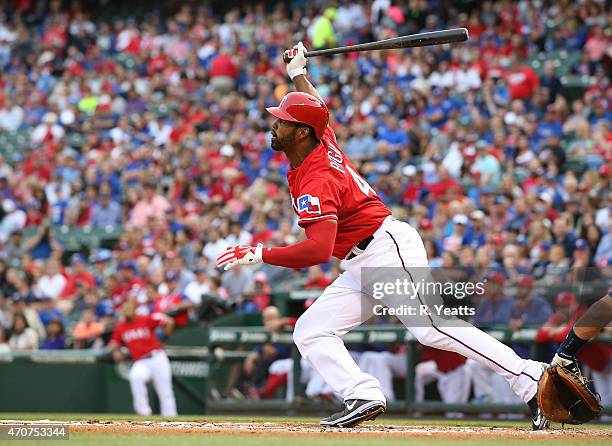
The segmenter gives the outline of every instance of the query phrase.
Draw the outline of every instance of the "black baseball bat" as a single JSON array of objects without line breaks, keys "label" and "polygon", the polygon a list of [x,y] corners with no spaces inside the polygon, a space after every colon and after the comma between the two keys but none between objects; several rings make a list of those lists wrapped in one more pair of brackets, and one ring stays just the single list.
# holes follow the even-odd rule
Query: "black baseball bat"
[{"label": "black baseball bat", "polygon": [[[469,39],[467,28],[452,29],[429,32],[409,35],[367,43],[319,50],[307,51],[305,57],[312,57],[345,53],[350,52],[381,50],[419,47],[451,43],[463,42]],[[283,57],[286,64],[291,60],[285,52]]]}]

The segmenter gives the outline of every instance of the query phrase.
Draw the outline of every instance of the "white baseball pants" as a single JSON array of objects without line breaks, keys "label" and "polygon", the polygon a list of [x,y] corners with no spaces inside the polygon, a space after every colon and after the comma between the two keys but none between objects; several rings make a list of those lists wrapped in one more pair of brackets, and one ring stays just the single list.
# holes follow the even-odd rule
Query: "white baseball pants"
[{"label": "white baseball pants", "polygon": [[134,411],[139,415],[150,416],[152,412],[149,402],[147,390],[147,383],[152,380],[160,402],[161,415],[168,417],[177,416],[176,402],[172,386],[172,374],[170,362],[165,352],[158,350],[152,353],[151,357],[135,361],[132,366],[129,373],[129,379],[133,400]]},{"label": "white baseball pants", "polygon": [[[373,306],[379,302],[361,292],[361,268],[367,267],[378,268],[387,267],[402,268],[410,279],[415,275],[422,275],[428,264],[425,248],[417,231],[406,223],[388,217],[374,234],[374,238],[363,253],[346,262],[346,271],[335,280],[298,320],[294,332],[294,340],[301,354],[345,400],[357,399],[385,401],[380,384],[374,377],[361,371],[346,349],[341,338],[352,329],[366,321],[374,312],[364,311],[363,306]],[[456,352],[485,365],[505,378],[512,389],[526,403],[535,395],[539,378],[542,372],[541,363],[520,358],[512,349],[468,323],[452,326],[442,323],[432,316],[398,316],[401,321],[420,343],[437,348]],[[387,303],[384,298],[381,302],[393,307],[397,302]]]}]

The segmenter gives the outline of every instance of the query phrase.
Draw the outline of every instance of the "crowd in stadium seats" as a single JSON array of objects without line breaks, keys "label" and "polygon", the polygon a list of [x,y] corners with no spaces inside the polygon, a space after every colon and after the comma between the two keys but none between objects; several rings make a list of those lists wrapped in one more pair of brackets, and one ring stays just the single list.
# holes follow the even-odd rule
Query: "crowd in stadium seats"
[{"label": "crowd in stadium seats", "polygon": [[[285,177],[289,167],[283,156],[270,148],[268,132],[271,120],[263,108],[274,105],[291,89],[281,57],[283,51],[302,39],[308,48],[320,48],[458,26],[469,28],[470,40],[465,44],[386,52],[366,52],[309,60],[308,74],[326,101],[339,144],[395,215],[420,229],[432,266],[495,268],[493,281],[526,287],[529,280],[561,283],[578,268],[608,268],[612,263],[611,175],[612,161],[612,111],[610,14],[601,0],[444,2],[422,0],[300,1],[274,4],[246,2],[229,10],[218,4],[169,2],[166,8],[109,16],[86,2],[0,0],[0,350],[87,348],[105,345],[122,301],[136,298],[139,312],[163,311],[173,315],[179,328],[200,317],[208,320],[226,312],[253,313],[270,305],[272,289],[324,287],[339,274],[338,261],[307,271],[291,271],[265,265],[256,271],[244,267],[225,272],[213,268],[216,256],[225,246],[239,244],[287,245],[303,237],[295,224]],[[504,314],[480,313],[481,320],[518,326],[527,322],[517,311],[530,311],[512,300]],[[533,325],[544,323],[553,310],[535,300]]]}]

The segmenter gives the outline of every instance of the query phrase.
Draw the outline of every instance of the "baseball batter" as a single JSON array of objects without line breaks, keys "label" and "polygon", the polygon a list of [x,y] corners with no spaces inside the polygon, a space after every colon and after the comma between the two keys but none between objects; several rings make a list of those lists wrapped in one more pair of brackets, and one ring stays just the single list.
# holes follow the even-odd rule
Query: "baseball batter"
[{"label": "baseball batter", "polygon": [[[321,421],[321,426],[350,427],[375,418],[385,411],[386,403],[380,384],[374,377],[361,371],[343,344],[342,336],[368,319],[362,310],[364,296],[361,291],[361,269],[365,267],[401,267],[412,281],[411,268],[427,268],[428,260],[421,238],[413,227],[391,217],[391,213],[368,183],[361,177],[337,145],[335,134],[328,125],[329,113],[323,101],[305,75],[306,57],[301,43],[286,52],[291,60],[287,65],[287,72],[298,91],[287,94],[278,106],[266,110],[277,118],[272,127],[272,148],[285,154],[291,165],[288,180],[293,208],[298,217],[298,224],[305,229],[306,240],[287,247],[264,248],[261,244],[255,247],[243,246],[230,247],[219,255],[216,265],[227,269],[239,264],[255,265],[261,262],[291,268],[304,268],[327,262],[331,256],[345,260],[346,271],[335,280],[298,320],[294,332],[294,340],[301,354],[338,394],[344,396],[344,409]],[[542,363],[519,358],[510,348],[469,324],[459,327],[440,326],[430,316],[424,323],[404,315],[402,322],[422,344],[445,350],[453,351],[486,365],[504,377],[518,396],[530,406],[533,416],[533,429],[543,429],[549,422],[541,415],[534,397],[542,370]]]},{"label": "baseball batter", "polygon": [[160,402],[161,415],[168,417],[177,415],[176,403],[172,385],[172,375],[170,363],[155,334],[156,327],[163,326],[168,333],[173,327],[173,319],[161,313],[155,313],[145,316],[136,316],[135,305],[132,300],[128,300],[120,307],[123,319],[115,328],[108,346],[112,349],[115,361],[120,362],[123,358],[118,348],[123,345],[127,347],[133,360],[133,364],[129,373],[129,379],[133,400],[134,411],[139,415],[148,416],[152,413],[148,398],[147,383],[152,380]]}]

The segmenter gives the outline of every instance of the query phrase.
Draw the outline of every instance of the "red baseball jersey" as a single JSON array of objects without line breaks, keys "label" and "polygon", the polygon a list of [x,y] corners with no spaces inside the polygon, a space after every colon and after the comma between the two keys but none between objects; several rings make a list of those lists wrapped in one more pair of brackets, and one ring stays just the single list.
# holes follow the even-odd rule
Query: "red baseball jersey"
[{"label": "red baseball jersey", "polygon": [[306,158],[298,168],[289,170],[288,179],[293,208],[299,218],[298,223],[302,228],[311,223],[328,219],[336,219],[338,225],[333,254],[335,258],[344,259],[353,246],[374,233],[386,217],[391,213],[369,184],[358,174],[352,164],[338,147],[335,134],[328,126],[320,143]]},{"label": "red baseball jersey", "polygon": [[[176,306],[188,299],[185,295],[178,293],[172,293],[172,294],[161,296],[159,296],[155,303],[153,310],[155,312],[165,312],[173,310]],[[175,327],[183,327],[187,325],[189,321],[188,311],[184,310],[173,316],[175,323]]]},{"label": "red baseball jersey", "polygon": [[155,334],[155,329],[168,317],[159,313],[155,313],[147,316],[136,316],[130,321],[121,321],[115,329],[111,337],[111,342],[121,345],[125,345],[128,349],[133,360],[135,361],[144,357],[151,353],[152,351],[161,349],[161,345],[158,340]]}]

